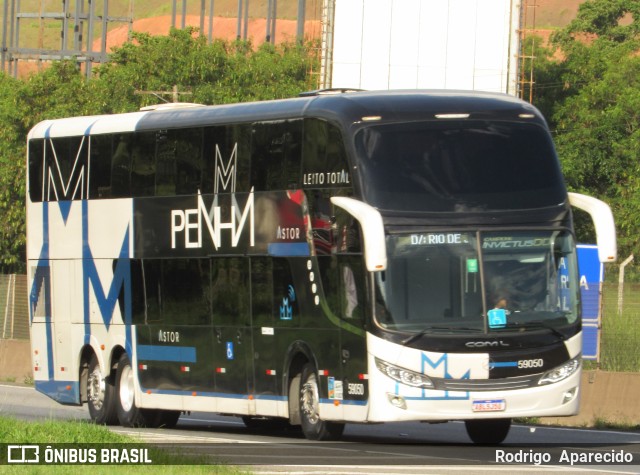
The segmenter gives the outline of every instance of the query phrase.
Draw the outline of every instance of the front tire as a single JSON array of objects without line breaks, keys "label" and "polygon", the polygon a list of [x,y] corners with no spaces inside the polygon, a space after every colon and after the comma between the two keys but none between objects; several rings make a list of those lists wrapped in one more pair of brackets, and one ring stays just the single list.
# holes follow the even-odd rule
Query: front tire
[{"label": "front tire", "polygon": [[87,382],[87,400],[90,417],[94,423],[104,425],[113,425],[117,424],[118,420],[115,401],[116,400],[115,387],[108,375],[103,374],[98,361],[97,357],[94,353],[89,362]]},{"label": "front tire", "polygon": [[509,432],[511,425],[511,419],[489,419],[485,420],[469,420],[465,421],[465,424],[468,435],[475,444],[486,445],[497,445],[503,442]]},{"label": "front tire", "polygon": [[302,431],[305,437],[310,440],[337,440],[341,437],[344,430],[344,424],[340,423],[325,421],[321,420],[319,414],[319,398],[318,377],[314,366],[310,364],[306,364],[303,368],[302,373],[299,398],[299,408]]}]

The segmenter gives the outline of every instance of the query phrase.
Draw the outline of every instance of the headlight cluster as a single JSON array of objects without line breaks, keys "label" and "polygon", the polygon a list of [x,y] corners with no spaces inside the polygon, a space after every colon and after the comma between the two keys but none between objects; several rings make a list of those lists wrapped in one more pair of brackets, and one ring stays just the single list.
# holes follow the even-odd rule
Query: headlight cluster
[{"label": "headlight cluster", "polygon": [[434,386],[431,380],[425,375],[396,366],[379,359],[375,358],[376,367],[384,374],[397,381],[406,385],[422,388],[433,388]]},{"label": "headlight cluster", "polygon": [[540,385],[550,384],[558,382],[563,380],[567,378],[576,372],[580,368],[581,364],[581,354],[563,364],[543,374],[538,383]]}]

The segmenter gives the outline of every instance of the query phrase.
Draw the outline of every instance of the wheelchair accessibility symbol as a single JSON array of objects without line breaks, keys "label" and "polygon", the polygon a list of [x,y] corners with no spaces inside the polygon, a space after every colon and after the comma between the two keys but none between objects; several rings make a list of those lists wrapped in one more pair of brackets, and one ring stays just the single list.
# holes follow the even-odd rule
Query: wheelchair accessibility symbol
[{"label": "wheelchair accessibility symbol", "polygon": [[234,355],[233,342],[226,342],[226,352],[227,358],[228,360],[232,360],[234,359]]},{"label": "wheelchair accessibility symbol", "polygon": [[507,320],[507,315],[505,309],[493,309],[488,311],[489,327],[492,328],[500,328],[506,326]]}]

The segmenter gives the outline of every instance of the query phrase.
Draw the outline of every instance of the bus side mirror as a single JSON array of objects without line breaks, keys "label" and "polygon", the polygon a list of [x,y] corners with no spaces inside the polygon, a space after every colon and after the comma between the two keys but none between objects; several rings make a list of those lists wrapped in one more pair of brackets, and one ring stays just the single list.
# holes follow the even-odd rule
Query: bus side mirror
[{"label": "bus side mirror", "polygon": [[368,271],[373,272],[377,272],[385,270],[387,265],[386,245],[383,221],[381,216],[377,209],[361,201],[352,198],[344,197],[332,197],[331,202],[335,205],[345,210],[357,220],[361,227],[363,236],[364,244],[365,264]]},{"label": "bus side mirror", "polygon": [[604,202],[593,197],[577,193],[569,192],[569,203],[577,208],[589,213],[595,226],[599,260],[603,263],[616,261],[617,256],[617,249],[615,227],[613,215],[609,206]]}]

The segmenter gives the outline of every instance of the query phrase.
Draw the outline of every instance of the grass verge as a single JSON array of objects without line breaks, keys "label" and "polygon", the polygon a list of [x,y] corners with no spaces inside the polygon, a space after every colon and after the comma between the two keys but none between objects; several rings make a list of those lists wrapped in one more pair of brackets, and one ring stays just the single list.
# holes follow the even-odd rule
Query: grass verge
[{"label": "grass verge", "polygon": [[[146,444],[138,439],[113,432],[105,427],[82,421],[57,421],[51,420],[34,422],[18,420],[13,418],[0,416],[0,444],[97,444],[133,444],[137,449]],[[170,447],[163,449],[149,445],[149,456],[155,465],[90,465],[91,475],[113,475],[115,471],[135,474],[158,473],[173,475],[204,474],[235,475],[247,475],[251,473],[234,467],[216,464],[216,461],[203,455],[188,455],[173,452]],[[65,474],[86,473],[89,468],[87,465],[42,465],[31,466],[19,465],[1,465],[7,454],[0,454],[0,472],[12,474]]]}]

